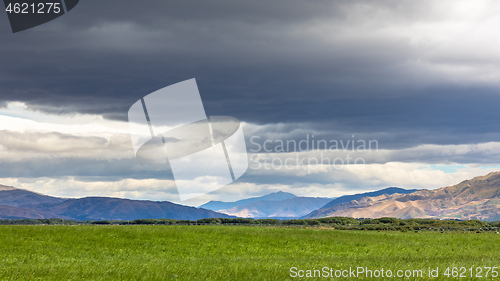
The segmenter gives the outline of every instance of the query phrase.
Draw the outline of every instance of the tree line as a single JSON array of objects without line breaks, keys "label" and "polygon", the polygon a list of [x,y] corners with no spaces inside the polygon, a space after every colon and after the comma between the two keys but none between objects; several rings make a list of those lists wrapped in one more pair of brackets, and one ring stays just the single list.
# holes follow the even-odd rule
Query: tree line
[{"label": "tree line", "polygon": [[477,220],[447,220],[425,219],[400,219],[391,217],[387,217],[372,219],[356,219],[349,217],[326,217],[328,218],[310,219],[291,219],[287,220],[269,219],[233,218],[208,218],[196,220],[154,219],[118,220],[91,220],[81,221],[58,219],[18,219],[0,220],[0,225],[237,225],[260,226],[283,226],[312,227],[327,227],[344,230],[398,230],[402,231],[443,229],[444,230],[457,230],[498,229],[500,226],[500,221],[496,222],[488,222]]}]

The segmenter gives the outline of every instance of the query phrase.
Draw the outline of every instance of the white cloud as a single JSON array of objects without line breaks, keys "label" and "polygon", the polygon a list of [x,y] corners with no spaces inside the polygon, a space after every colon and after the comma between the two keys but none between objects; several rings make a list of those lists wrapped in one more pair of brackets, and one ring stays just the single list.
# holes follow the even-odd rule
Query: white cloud
[{"label": "white cloud", "polygon": [[74,198],[94,196],[115,197],[133,199],[146,199],[158,201],[164,200],[169,201],[179,201],[175,184],[172,180],[144,179],[140,180],[134,179],[125,179],[117,181],[83,180],[72,177],[46,178],[1,178],[0,181],[3,185],[7,185],[29,190],[47,195],[66,198]]},{"label": "white cloud", "polygon": [[5,108],[0,109],[0,160],[5,161],[17,161],[26,159],[68,157],[104,159],[119,159],[132,158],[133,154],[130,137],[128,133],[128,124],[124,122],[106,120],[102,116],[85,114],[62,115],[50,114],[32,110],[22,102],[8,103]]},{"label": "white cloud", "polygon": [[[83,115],[67,116],[58,116],[31,111],[22,104],[15,104],[0,110],[0,122],[0,134],[0,163],[5,168],[0,184],[11,185],[50,195],[63,197],[108,196],[137,199],[165,200],[179,202],[174,180],[155,178],[158,173],[167,172],[163,166],[138,166],[117,174],[116,169],[123,169],[129,162],[116,162],[123,160],[135,163],[126,122],[108,121],[98,116]],[[280,191],[286,191],[301,196],[333,197],[370,191],[390,186],[406,188],[436,188],[449,185],[496,170],[500,165],[500,142],[454,145],[422,145],[401,149],[375,149],[370,151],[344,150],[324,151],[316,150],[280,153],[250,153],[251,162],[246,176],[225,188],[193,200],[181,202],[183,204],[199,205],[209,200],[235,200]],[[274,140],[304,139],[309,131],[292,124],[260,125],[245,123],[246,135],[257,135]],[[29,172],[17,178],[8,175],[12,163],[24,164],[39,171],[53,164],[60,173],[56,176],[29,176]],[[325,165],[320,163],[321,156],[325,159],[352,159],[350,165]],[[81,168],[86,174],[74,175],[74,167],[67,167],[67,163],[89,166]],[[96,165],[94,161],[108,161],[99,165],[100,175],[95,174]],[[127,173],[131,170],[144,176],[137,178]],[[352,164],[356,158],[362,159],[365,165]],[[146,176],[153,167],[156,174]],[[276,165],[266,169],[265,163]],[[72,158],[73,162],[57,161]],[[111,170],[114,174],[108,177]]]}]

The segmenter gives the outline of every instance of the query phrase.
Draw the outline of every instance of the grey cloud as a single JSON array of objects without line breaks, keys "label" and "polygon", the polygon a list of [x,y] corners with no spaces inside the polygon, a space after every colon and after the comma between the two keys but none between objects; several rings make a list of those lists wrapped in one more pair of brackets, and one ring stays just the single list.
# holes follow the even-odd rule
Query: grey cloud
[{"label": "grey cloud", "polygon": [[93,136],[80,136],[55,132],[15,132],[4,130],[0,130],[0,146],[4,149],[0,154],[3,160],[12,159],[22,160],[26,158],[30,159],[37,158],[64,157],[95,158],[105,158],[112,159],[129,158],[134,155],[131,152],[131,144],[129,135],[120,135],[116,134],[108,139],[103,137]]},{"label": "grey cloud", "polygon": [[[432,53],[430,47],[416,47],[410,36],[402,36],[419,24],[438,25],[448,14],[447,9],[452,1],[437,4],[433,1],[412,2],[374,1],[271,1],[155,1],[143,6],[131,1],[88,1],[83,2],[69,14],[50,23],[19,34],[11,34],[7,26],[1,27],[2,53],[7,54],[0,59],[0,101],[18,100],[25,101],[34,109],[57,113],[78,112],[102,114],[108,118],[125,120],[128,107],[141,97],[164,86],[196,77],[208,115],[227,115],[258,124],[277,123],[310,123],[318,127],[333,126],[346,135],[358,132],[375,135],[392,135],[384,143],[391,147],[407,147],[423,143],[456,143],[494,141],[498,138],[494,123],[500,116],[495,106],[500,100],[497,86],[474,83],[467,85],[441,80],[441,76],[419,68],[419,62],[440,63],[460,60],[461,56],[447,57],[444,51]],[[2,13],[0,21],[6,19]]]}]

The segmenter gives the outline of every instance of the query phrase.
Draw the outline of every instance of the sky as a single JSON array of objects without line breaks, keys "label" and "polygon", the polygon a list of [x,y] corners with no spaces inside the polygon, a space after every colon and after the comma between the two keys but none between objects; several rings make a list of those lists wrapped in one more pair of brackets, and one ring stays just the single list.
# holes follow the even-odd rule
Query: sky
[{"label": "sky", "polygon": [[[11,32],[6,13],[0,13],[0,183],[60,197],[107,196],[135,199],[178,201],[172,173],[168,166],[136,161],[128,130],[127,113],[131,105],[144,96],[166,86],[192,78],[196,79],[207,115],[233,116],[241,120],[250,159],[249,171],[234,183],[196,200],[181,203],[195,205],[208,200],[235,200],[282,190],[302,196],[333,197],[391,187],[432,189],[455,184],[466,179],[500,169],[500,112],[497,108],[500,103],[500,3],[496,1],[308,1],[150,1],[146,4],[125,0],[84,0],[68,14],[46,24],[15,34]],[[280,143],[298,143],[305,139],[309,145],[320,140],[339,145],[334,149],[280,147]],[[373,148],[357,147],[364,142],[377,143]],[[356,142],[355,149],[342,149],[348,143]],[[289,166],[277,165],[289,159]],[[359,162],[346,163],[348,158]]]}]

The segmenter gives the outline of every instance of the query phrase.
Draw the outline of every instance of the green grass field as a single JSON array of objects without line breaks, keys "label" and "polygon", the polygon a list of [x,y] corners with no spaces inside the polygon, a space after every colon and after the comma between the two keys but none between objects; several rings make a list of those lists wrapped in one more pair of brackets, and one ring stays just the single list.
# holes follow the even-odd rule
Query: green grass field
[{"label": "green grass field", "polygon": [[[469,275],[469,267],[500,267],[500,235],[493,233],[458,233],[349,231],[313,228],[212,226],[112,226],[94,225],[58,226],[42,225],[38,226],[0,226],[0,280],[294,280],[316,279],[312,278],[290,278],[290,268],[307,269],[363,267],[373,270],[384,268],[389,269],[395,274],[396,270],[423,270],[424,278],[406,278],[406,280],[444,280],[443,272],[446,267],[466,267]],[[428,267],[440,267],[440,278],[428,278]],[[345,278],[342,280],[385,280],[385,278]],[[484,278],[461,278],[461,280],[492,280]]]}]

